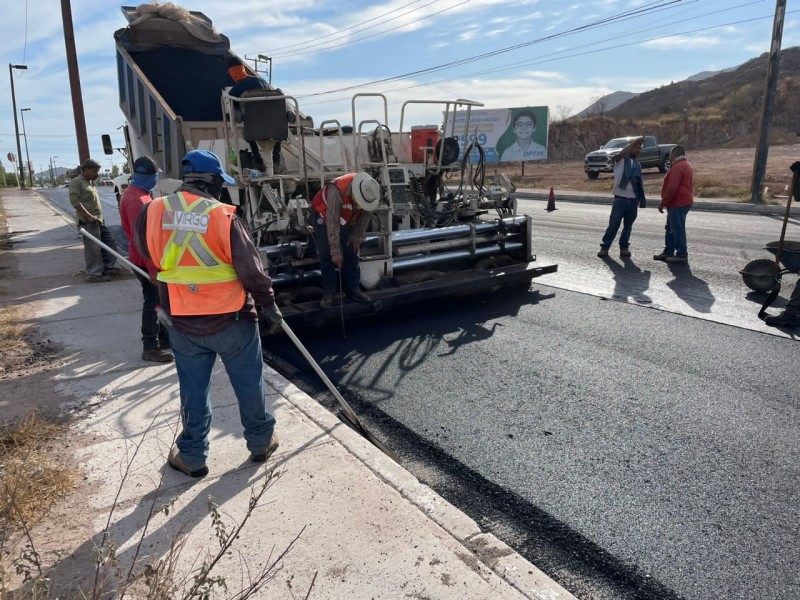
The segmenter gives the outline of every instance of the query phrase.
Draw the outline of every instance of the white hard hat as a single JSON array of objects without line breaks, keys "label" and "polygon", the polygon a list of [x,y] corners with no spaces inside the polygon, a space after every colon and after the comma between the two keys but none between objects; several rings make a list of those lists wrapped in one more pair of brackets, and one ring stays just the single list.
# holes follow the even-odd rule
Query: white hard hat
[{"label": "white hard hat", "polygon": [[351,190],[352,196],[359,208],[369,212],[374,211],[378,206],[380,202],[381,194],[380,184],[365,172],[359,172],[354,177],[351,184]]}]

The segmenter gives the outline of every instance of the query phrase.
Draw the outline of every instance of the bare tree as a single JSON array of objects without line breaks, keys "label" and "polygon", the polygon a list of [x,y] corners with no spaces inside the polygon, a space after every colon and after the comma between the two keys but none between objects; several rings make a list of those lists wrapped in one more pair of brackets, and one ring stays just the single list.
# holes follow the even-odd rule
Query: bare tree
[{"label": "bare tree", "polygon": [[585,111],[586,116],[603,116],[608,108],[608,97],[605,95],[598,95],[590,98],[590,104]]},{"label": "bare tree", "polygon": [[567,120],[571,115],[573,111],[573,107],[570,105],[557,105],[552,122],[555,123],[561,123]]}]

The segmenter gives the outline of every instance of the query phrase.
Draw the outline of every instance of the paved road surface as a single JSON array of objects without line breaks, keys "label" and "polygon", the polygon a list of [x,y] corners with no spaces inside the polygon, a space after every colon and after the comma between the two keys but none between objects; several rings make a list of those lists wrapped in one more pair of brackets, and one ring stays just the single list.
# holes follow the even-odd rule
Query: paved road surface
[{"label": "paved road surface", "polygon": [[[530,290],[504,292],[486,298],[458,299],[347,324],[346,340],[338,328],[302,332],[302,339],[373,430],[398,452],[411,470],[582,598],[698,599],[723,598],[795,599],[800,596],[800,502],[800,465],[796,343],[793,332],[767,329],[755,317],[761,295],[748,294],[737,271],[751,259],[769,256],[760,247],[779,236],[780,223],[771,217],[697,212],[689,214],[690,266],[670,266],[650,260],[661,248],[664,216],[646,209],[635,226],[632,260],[595,258],[597,243],[607,220],[609,207],[563,204],[555,213],[544,213],[544,203],[520,203],[534,218],[538,260],[559,263],[559,273],[536,280]],[[278,363],[291,370],[298,382],[335,409],[312,373],[284,339],[268,343]],[[109,225],[116,206],[112,196],[104,199]]]},{"label": "paved road surface", "polygon": [[[539,260],[560,263],[559,273],[534,282],[533,291],[502,293],[490,298],[449,301],[435,307],[409,309],[380,319],[348,324],[345,340],[338,329],[303,333],[303,339],[347,397],[417,474],[582,598],[735,598],[786,599],[799,597],[800,466],[796,344],[789,332],[768,330],[755,318],[760,297],[748,296],[737,271],[750,259],[769,256],[760,248],[779,234],[780,224],[773,218],[696,212],[690,215],[691,266],[668,266],[650,259],[662,243],[663,215],[645,211],[635,229],[632,261],[594,257],[609,208],[570,204],[549,215],[532,202]],[[300,370],[304,360],[276,341],[271,348]],[[314,391],[322,393],[308,369],[295,375]]]}]

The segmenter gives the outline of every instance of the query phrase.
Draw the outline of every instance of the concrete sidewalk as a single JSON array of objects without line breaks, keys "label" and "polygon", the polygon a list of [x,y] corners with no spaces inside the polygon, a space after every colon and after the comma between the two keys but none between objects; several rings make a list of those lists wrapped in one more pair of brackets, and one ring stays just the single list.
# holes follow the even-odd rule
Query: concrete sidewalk
[{"label": "concrete sidewalk", "polygon": [[[93,544],[99,544],[110,512],[114,508],[109,534],[125,571],[141,539],[141,563],[164,557],[178,532],[188,535],[177,571],[184,577],[219,549],[207,503],[210,496],[230,528],[246,516],[252,487],[261,487],[273,467],[278,473],[230,552],[217,565],[215,574],[225,576],[228,591],[216,597],[230,596],[248,585],[249,577],[300,537],[282,560],[282,571],[257,598],[302,598],[312,586],[311,598],[341,599],[348,598],[568,599],[573,597],[527,561],[397,465],[308,396],[271,369],[265,369],[269,407],[276,417],[281,446],[265,468],[248,462],[236,402],[222,366],[218,363],[212,386],[215,407],[207,478],[196,481],[163,466],[178,425],[179,392],[174,365],[142,362],[139,323],[141,303],[139,283],[125,276],[99,285],[84,281],[82,245],[73,222],[32,191],[1,191],[18,275],[1,301],[23,308],[37,334],[63,346],[61,366],[53,372],[52,383],[63,411],[73,416],[70,438],[81,440],[77,461],[87,477],[86,496],[66,498],[95,537],[72,547],[50,574],[56,589],[77,585],[81,575],[93,572]],[[166,504],[174,498],[170,511],[154,516],[143,534],[152,505]],[[60,532],[55,531],[49,545],[58,548]]]}]

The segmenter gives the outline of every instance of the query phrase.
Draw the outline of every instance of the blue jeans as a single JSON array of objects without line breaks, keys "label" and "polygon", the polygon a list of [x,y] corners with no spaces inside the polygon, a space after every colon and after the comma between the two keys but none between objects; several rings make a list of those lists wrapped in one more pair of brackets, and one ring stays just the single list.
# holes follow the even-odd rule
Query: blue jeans
[{"label": "blue jeans", "polygon": [[240,417],[248,450],[254,452],[263,451],[270,442],[275,424],[275,418],[266,411],[264,396],[263,365],[257,322],[240,320],[220,332],[205,336],[186,335],[173,327],[169,328],[170,344],[174,355],[180,387],[182,430],[176,443],[183,461],[194,470],[205,466],[209,446],[208,435],[211,427],[212,413],[210,390],[212,371],[217,354],[221,357],[238,402]]},{"label": "blue jeans", "polygon": [[[321,217],[317,216],[314,223],[315,238],[320,262],[324,290],[331,292],[338,291],[340,286],[336,268],[331,259],[330,246],[325,225]],[[348,243],[353,232],[353,225],[346,225],[340,228],[340,251],[343,257],[342,272],[342,287],[345,292],[358,290],[360,282],[360,268],[358,255]]]},{"label": "blue jeans", "polygon": [[601,242],[601,246],[608,249],[613,243],[621,223],[623,226],[619,241],[620,249],[627,249],[629,246],[629,242],[633,224],[638,215],[638,211],[639,201],[635,198],[627,198],[615,196],[613,201],[609,224]]},{"label": "blue jeans", "polygon": [[668,256],[688,257],[686,233],[685,224],[687,215],[691,207],[691,206],[672,208],[667,208],[667,219],[665,227],[665,241],[664,254]]}]

